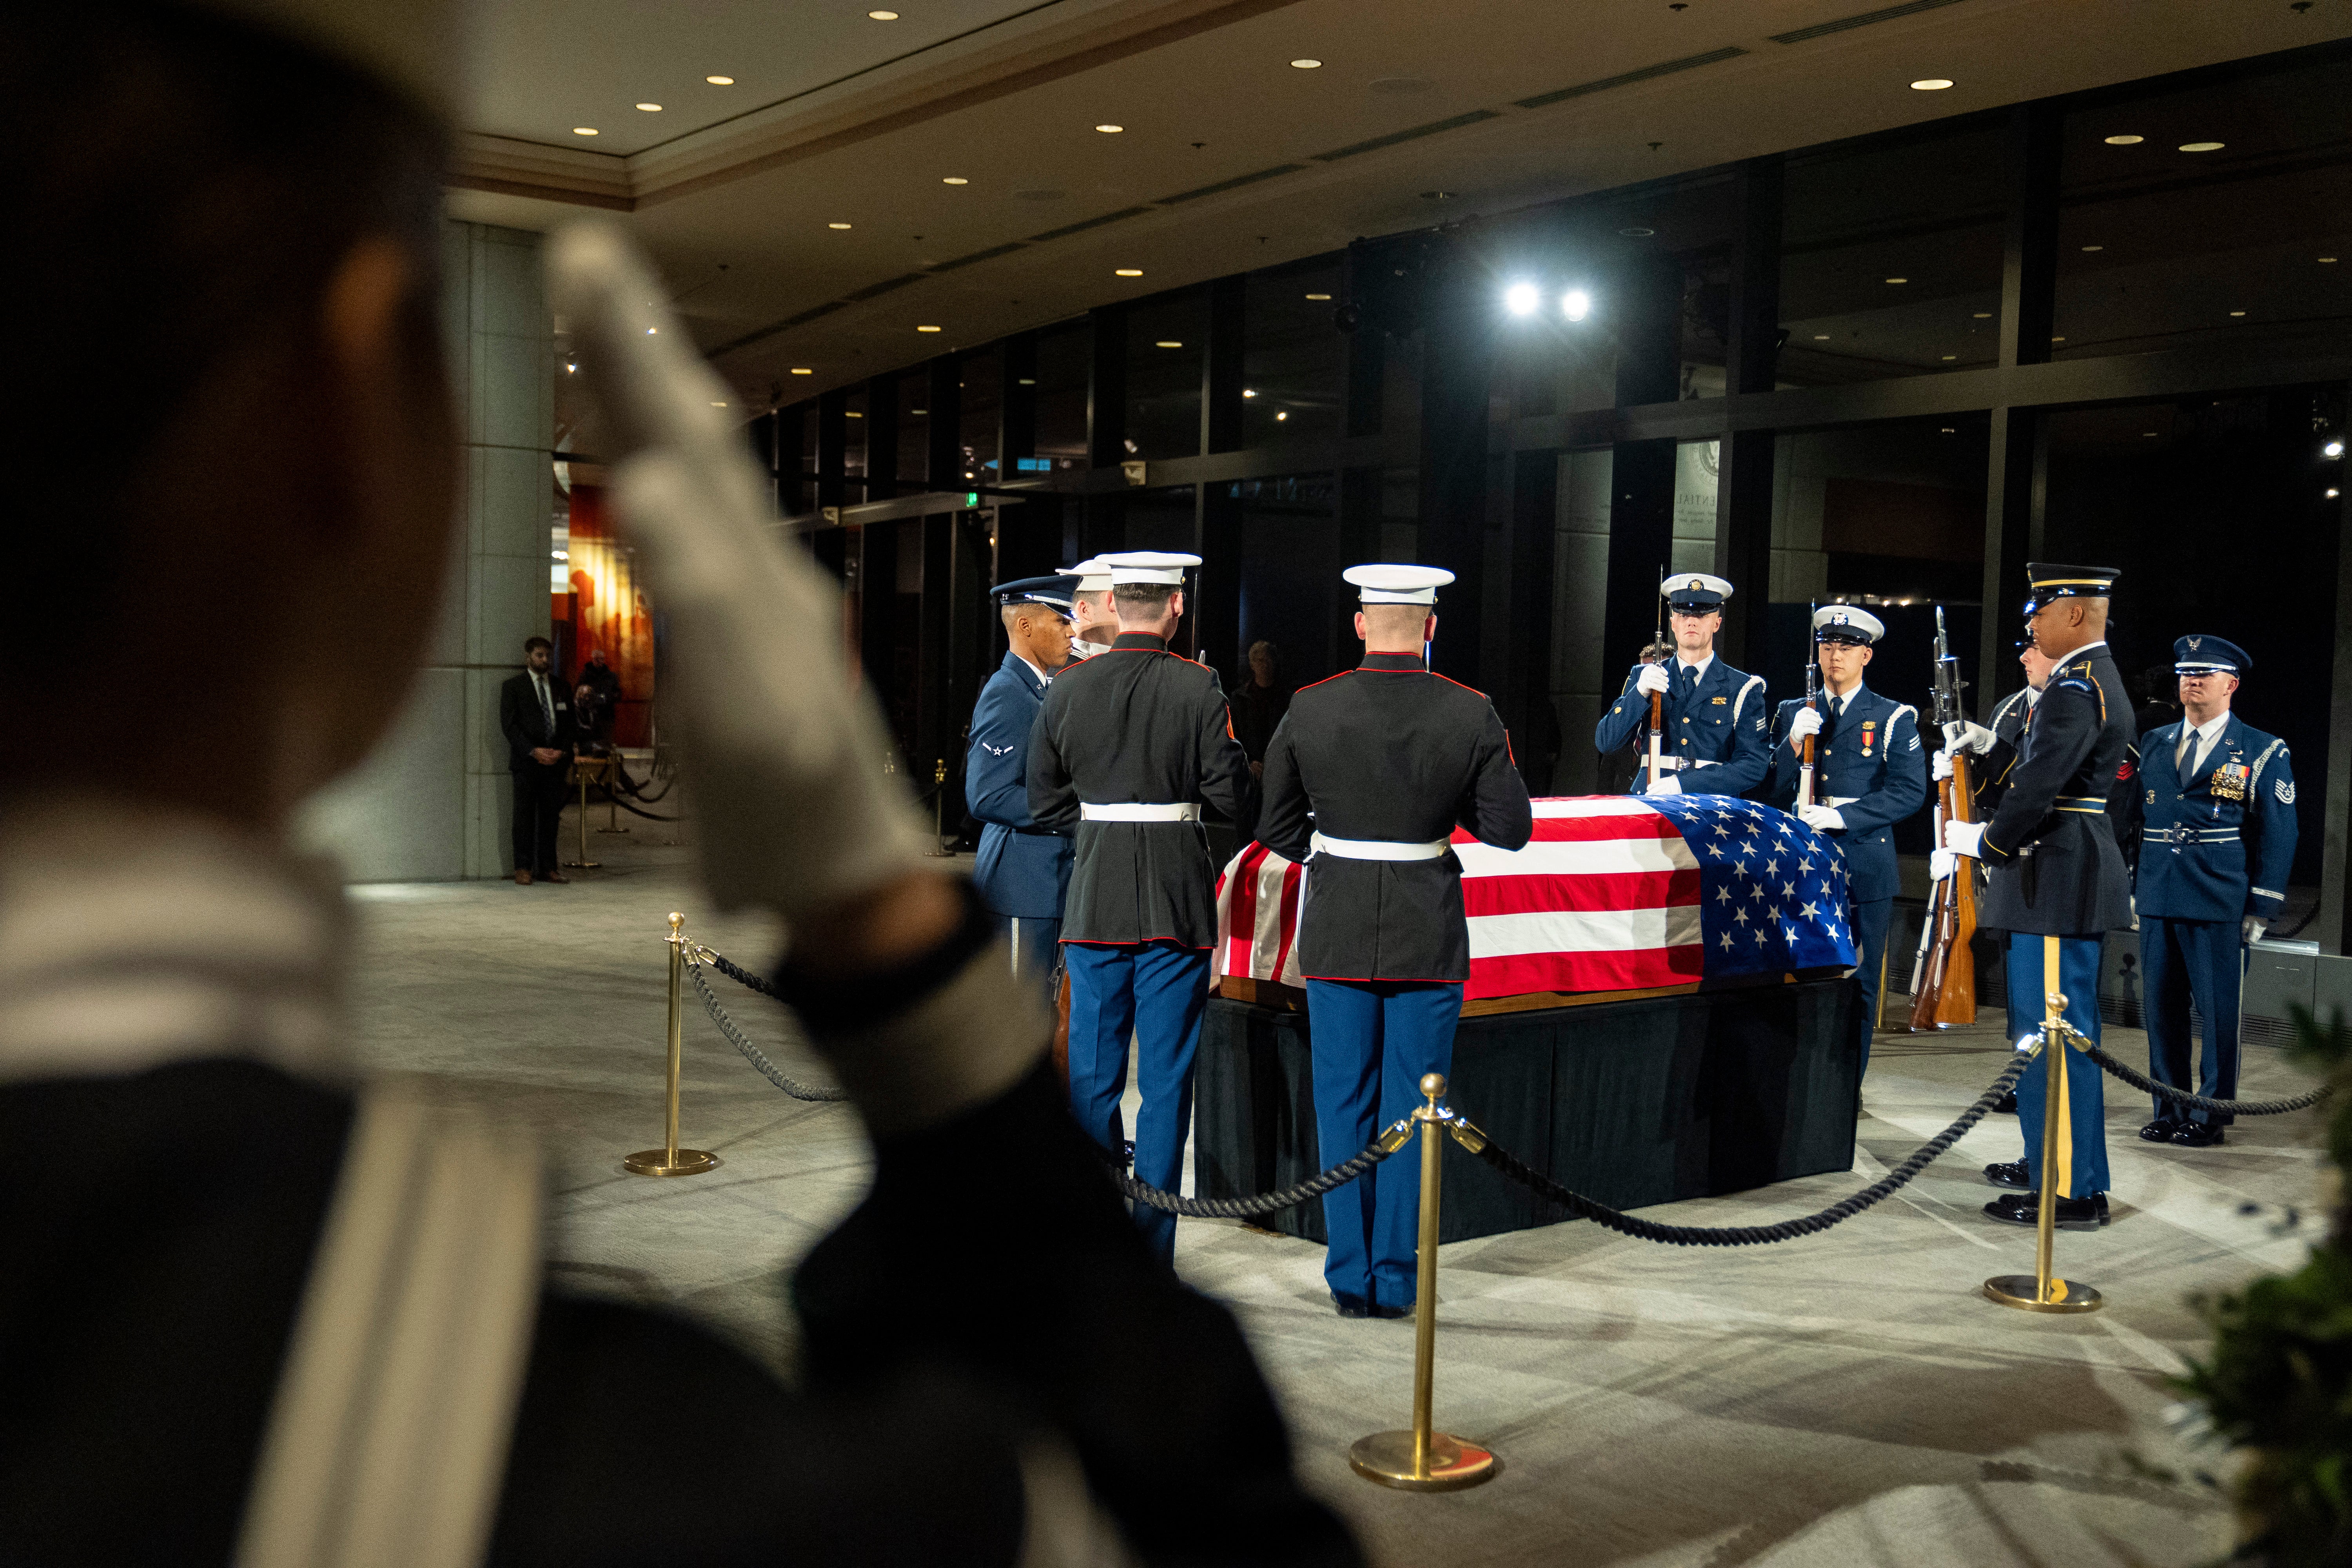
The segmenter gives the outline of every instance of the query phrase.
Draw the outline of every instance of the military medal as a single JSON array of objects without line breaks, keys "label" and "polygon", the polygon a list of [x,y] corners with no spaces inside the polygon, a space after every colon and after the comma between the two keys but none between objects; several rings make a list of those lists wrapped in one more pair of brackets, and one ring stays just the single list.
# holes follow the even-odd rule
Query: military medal
[{"label": "military medal", "polygon": [[2218,767],[2210,777],[2210,793],[2217,799],[2242,803],[2246,797],[2251,771],[2245,764],[2232,763]]},{"label": "military medal", "polygon": [[1865,721],[1862,727],[1862,754],[1865,757],[1871,756],[1875,738],[1874,733],[1875,721]]}]

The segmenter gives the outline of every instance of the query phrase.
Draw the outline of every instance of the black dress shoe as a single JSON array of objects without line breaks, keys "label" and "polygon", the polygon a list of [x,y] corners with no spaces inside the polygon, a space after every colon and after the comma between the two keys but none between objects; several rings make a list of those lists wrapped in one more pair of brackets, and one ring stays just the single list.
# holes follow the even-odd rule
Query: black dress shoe
[{"label": "black dress shoe", "polygon": [[2143,1140],[2154,1142],[2164,1142],[2171,1141],[2183,1123],[2169,1119],[2160,1118],[2147,1124],[2140,1129],[2138,1136]]},{"label": "black dress shoe", "polygon": [[2017,1114],[2018,1103],[2016,1095],[2013,1089],[2005,1093],[1992,1107],[1992,1114]]},{"label": "black dress shoe", "polygon": [[2225,1142],[2225,1133],[2221,1126],[2209,1123],[2189,1122],[2182,1125],[2172,1135],[2170,1141],[2176,1145],[2193,1148],[2218,1145]]},{"label": "black dress shoe", "polygon": [[[2057,1199],[2053,1222],[2057,1228],[2094,1232],[2109,1222],[2110,1216],[2105,1193],[2084,1197]],[[2025,1192],[2007,1194],[1986,1204],[1982,1209],[1987,1216],[2000,1222],[2026,1226],[2038,1226],[2039,1193]]]},{"label": "black dress shoe", "polygon": [[1415,1310],[1415,1303],[1397,1304],[1375,1300],[1370,1310],[1370,1316],[1376,1319],[1395,1320],[1412,1316]]},{"label": "black dress shoe", "polygon": [[1983,1167],[1983,1173],[1988,1183],[1995,1186],[2018,1190],[2027,1190],[2030,1186],[2030,1177],[2026,1163],[2021,1159],[2011,1163],[1989,1164]]},{"label": "black dress shoe", "polygon": [[1330,1295],[1336,1310],[1340,1317],[1349,1319],[1365,1319],[1373,1315],[1373,1308],[1365,1298],[1349,1293],[1334,1290]]}]

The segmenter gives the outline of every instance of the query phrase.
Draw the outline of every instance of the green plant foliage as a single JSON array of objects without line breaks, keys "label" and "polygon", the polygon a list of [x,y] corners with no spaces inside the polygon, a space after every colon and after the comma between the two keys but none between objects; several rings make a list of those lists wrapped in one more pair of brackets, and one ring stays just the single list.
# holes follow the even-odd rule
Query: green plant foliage
[{"label": "green plant foliage", "polygon": [[2212,1352],[2177,1385],[2206,1407],[2217,1436],[2253,1455],[2238,1483],[2236,1498],[2246,1538],[2235,1559],[2278,1568],[2338,1568],[2352,1562],[2352,1230],[2342,1198],[2342,1174],[2352,1163],[2352,1031],[2340,1013],[2323,1029],[2308,1012],[2296,1009],[2292,1057],[2326,1073],[2331,1088],[2326,1144],[2335,1180],[2328,1235],[2295,1273],[2266,1277],[2204,1305],[2216,1331]]}]

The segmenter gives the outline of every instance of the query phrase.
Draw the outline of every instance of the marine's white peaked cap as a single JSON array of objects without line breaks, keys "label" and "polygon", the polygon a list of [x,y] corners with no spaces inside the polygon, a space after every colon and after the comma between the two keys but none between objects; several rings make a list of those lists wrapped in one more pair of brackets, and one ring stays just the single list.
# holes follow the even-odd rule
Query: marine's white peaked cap
[{"label": "marine's white peaked cap", "polygon": [[1128,584],[1182,585],[1185,569],[1202,564],[1202,557],[1189,553],[1149,552],[1106,553],[1088,563],[1108,568],[1112,585]]},{"label": "marine's white peaked cap", "polygon": [[466,0],[173,0],[183,10],[232,19],[292,40],[383,81],[445,122],[456,122],[463,109],[467,72],[467,26],[474,6]]},{"label": "marine's white peaked cap", "polygon": [[1077,577],[1079,581],[1075,592],[1083,595],[1099,593],[1111,587],[1113,584],[1110,569],[1102,557],[1095,557],[1081,562],[1075,565],[1062,569],[1062,574]]},{"label": "marine's white peaked cap", "polygon": [[1437,588],[1455,581],[1455,574],[1445,569],[1416,564],[1369,563],[1345,569],[1343,579],[1360,589],[1360,601],[1364,604],[1434,605]]}]

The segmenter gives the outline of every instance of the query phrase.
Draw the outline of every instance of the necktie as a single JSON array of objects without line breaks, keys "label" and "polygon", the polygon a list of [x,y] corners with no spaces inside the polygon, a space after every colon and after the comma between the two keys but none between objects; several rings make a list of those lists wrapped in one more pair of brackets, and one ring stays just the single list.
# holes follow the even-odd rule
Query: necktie
[{"label": "necktie", "polygon": [[551,740],[554,728],[553,710],[548,683],[544,676],[534,673],[533,677],[541,705],[545,734]]},{"label": "necktie", "polygon": [[2185,777],[2192,771],[2202,749],[2202,738],[2196,730],[2184,722],[2181,739],[2176,750],[2176,770]]}]

